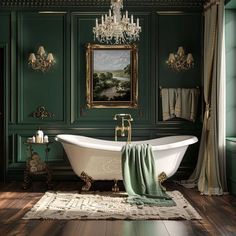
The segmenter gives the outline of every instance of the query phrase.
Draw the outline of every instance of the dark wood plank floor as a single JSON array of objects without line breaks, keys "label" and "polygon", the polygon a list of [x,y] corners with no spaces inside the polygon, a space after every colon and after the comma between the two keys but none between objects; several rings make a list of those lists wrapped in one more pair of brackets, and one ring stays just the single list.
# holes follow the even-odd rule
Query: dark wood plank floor
[{"label": "dark wood plank floor", "polygon": [[[40,199],[46,190],[45,185],[41,182],[34,182],[32,187],[26,191],[22,190],[21,183],[13,182],[15,183],[0,184],[0,236],[18,235],[47,236],[55,236],[59,235],[68,236],[74,235],[85,236],[148,236],[156,235],[165,236],[193,236],[197,235],[201,236],[208,235],[221,236],[226,236],[236,235],[236,197],[230,195],[226,195],[222,197],[216,197],[202,196],[195,190],[190,190],[173,183],[166,183],[167,190],[178,190],[183,193],[186,198],[195,208],[203,218],[203,220],[183,221],[167,221],[149,220],[145,221],[111,220],[86,220],[82,221],[78,220],[22,220],[23,215]],[[68,191],[73,190],[77,190],[82,187],[80,182],[59,182],[54,184],[54,190]],[[95,188],[100,188],[99,183],[96,183]]]}]

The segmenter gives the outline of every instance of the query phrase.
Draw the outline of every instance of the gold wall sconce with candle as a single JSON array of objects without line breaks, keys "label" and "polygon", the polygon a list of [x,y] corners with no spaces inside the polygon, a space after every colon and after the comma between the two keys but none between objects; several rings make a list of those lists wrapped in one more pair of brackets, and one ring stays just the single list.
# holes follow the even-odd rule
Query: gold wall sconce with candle
[{"label": "gold wall sconce with candle", "polygon": [[169,54],[169,57],[167,61],[166,62],[168,66],[175,71],[179,72],[180,71],[189,70],[189,69],[194,67],[194,61],[193,57],[191,53],[185,54],[184,48],[181,46],[177,48],[179,49],[178,50],[176,54],[172,53]]},{"label": "gold wall sconce with candle", "polygon": [[52,53],[46,53],[44,47],[42,46],[40,46],[36,54],[34,53],[30,53],[28,60],[28,64],[30,65],[33,70],[36,70],[44,72],[50,69],[56,62]]}]

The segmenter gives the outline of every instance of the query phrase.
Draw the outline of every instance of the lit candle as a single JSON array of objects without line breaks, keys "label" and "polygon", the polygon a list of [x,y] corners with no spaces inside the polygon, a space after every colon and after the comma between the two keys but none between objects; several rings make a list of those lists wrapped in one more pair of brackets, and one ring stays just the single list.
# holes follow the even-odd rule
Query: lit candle
[{"label": "lit candle", "polygon": [[137,27],[139,27],[139,18],[137,18]]},{"label": "lit candle", "polygon": [[171,63],[175,62],[175,57],[173,53],[171,53],[170,52],[168,61]]},{"label": "lit candle", "polygon": [[45,54],[45,51],[43,46],[40,46],[37,53],[41,56]]},{"label": "lit candle", "polygon": [[185,54],[184,50],[182,46],[181,45],[178,49],[177,53],[179,56],[183,56]]},{"label": "lit candle", "polygon": [[96,27],[98,27],[98,19],[96,17]]},{"label": "lit candle", "polygon": [[50,63],[52,63],[54,60],[53,54],[51,53],[49,53],[47,57],[47,61]]},{"label": "lit candle", "polygon": [[128,18],[128,11],[126,11],[126,18]]},{"label": "lit candle", "polygon": [[30,61],[28,62],[34,63],[36,61],[36,57],[34,53],[31,53],[28,60]]},{"label": "lit candle", "polygon": [[109,9],[109,17],[111,17],[111,9]]},{"label": "lit candle", "polygon": [[131,24],[133,24],[133,15],[131,15]]},{"label": "lit candle", "polygon": [[187,63],[190,64],[194,61],[193,57],[191,53],[190,52],[187,56]]}]

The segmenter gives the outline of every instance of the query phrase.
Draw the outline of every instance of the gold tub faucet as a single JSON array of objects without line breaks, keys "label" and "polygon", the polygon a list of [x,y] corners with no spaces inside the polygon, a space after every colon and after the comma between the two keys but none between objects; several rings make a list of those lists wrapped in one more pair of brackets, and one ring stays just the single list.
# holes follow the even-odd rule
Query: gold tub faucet
[{"label": "gold tub faucet", "polygon": [[127,142],[130,143],[131,141],[132,130],[131,125],[131,121],[133,121],[133,119],[131,115],[129,114],[115,114],[113,120],[118,120],[118,118],[121,119],[121,125],[115,127],[115,141],[117,141],[118,134],[120,131],[120,136],[123,137],[125,137],[126,130],[127,132]]}]

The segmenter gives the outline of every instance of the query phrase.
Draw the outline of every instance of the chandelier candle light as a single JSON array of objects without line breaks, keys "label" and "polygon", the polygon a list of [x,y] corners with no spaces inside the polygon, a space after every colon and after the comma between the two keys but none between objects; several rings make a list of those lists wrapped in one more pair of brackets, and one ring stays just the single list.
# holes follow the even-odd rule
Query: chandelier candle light
[{"label": "chandelier candle light", "polygon": [[54,65],[56,61],[55,60],[52,53],[48,53],[48,56],[46,53],[43,46],[40,46],[36,54],[35,53],[31,53],[28,59],[28,64],[31,65],[31,66],[33,70],[39,70],[43,72],[44,72],[50,69],[52,65]]},{"label": "chandelier candle light", "polygon": [[141,32],[141,28],[139,24],[139,19],[138,17],[135,24],[133,14],[129,19],[128,12],[127,10],[122,16],[121,11],[122,8],[123,10],[123,0],[111,0],[111,4],[108,15],[106,14],[101,16],[101,24],[96,17],[96,24],[93,28],[94,37],[101,43],[113,44],[117,44],[132,43],[130,42],[139,40],[139,33]]},{"label": "chandelier candle light", "polygon": [[187,69],[193,68],[194,64],[194,60],[192,55],[193,54],[189,53],[186,55],[184,50],[183,47],[179,47],[177,53],[178,54],[171,53],[170,52],[169,57],[167,61],[166,62],[174,71],[189,70]]}]

